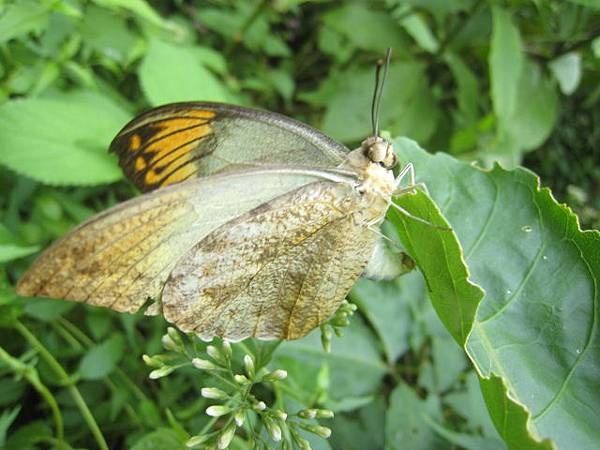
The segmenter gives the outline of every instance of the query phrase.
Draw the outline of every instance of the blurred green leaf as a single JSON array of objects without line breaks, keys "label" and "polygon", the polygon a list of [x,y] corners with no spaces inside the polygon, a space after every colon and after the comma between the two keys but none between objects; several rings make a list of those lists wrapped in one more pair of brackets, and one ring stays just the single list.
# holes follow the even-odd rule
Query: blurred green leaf
[{"label": "blurred green leaf", "polygon": [[442,416],[439,398],[434,395],[429,395],[426,400],[422,400],[407,384],[401,383],[394,390],[391,395],[385,423],[385,449],[407,448],[413,450],[438,450],[442,448],[447,448],[439,437],[433,432],[426,419],[427,415],[439,420]]},{"label": "blurred green leaf", "polygon": [[466,449],[469,450],[479,450],[483,449],[488,450],[504,450],[506,447],[502,440],[478,436],[465,433],[459,433],[445,427],[426,417],[429,425],[438,435],[444,438],[451,443]]},{"label": "blurred green leaf", "polygon": [[288,378],[285,382],[290,384],[299,393],[303,392],[307,399],[315,399],[315,380],[325,364],[328,375],[327,394],[332,400],[340,400],[352,397],[360,397],[374,392],[387,369],[379,353],[376,340],[371,332],[358,317],[354,317],[349,327],[345,328],[343,338],[333,338],[331,353],[325,353],[322,349],[320,338],[320,330],[316,330],[301,340],[284,342],[277,350],[275,354],[274,366],[286,369],[289,374]]},{"label": "blurred green leaf", "polygon": [[576,4],[596,9],[600,9],[600,1],[598,0],[567,0],[569,1]]},{"label": "blurred green leaf", "polygon": [[445,56],[445,60],[453,75],[457,88],[456,95],[458,106],[458,110],[460,117],[459,125],[462,126],[474,123],[479,116],[479,111],[480,95],[477,77],[458,55],[448,52]]},{"label": "blurred green leaf", "polygon": [[581,79],[582,71],[580,54],[575,52],[570,52],[559,57],[549,63],[549,68],[559,83],[560,88],[563,94],[568,95],[572,94],[577,88]]},{"label": "blurred green leaf", "polygon": [[332,428],[332,434],[329,440],[330,445],[335,449],[354,450],[380,450],[384,448],[384,437],[385,411],[386,405],[383,397],[379,396],[367,405],[351,413],[337,414],[333,422],[326,424]]},{"label": "blurred green leaf", "polygon": [[113,12],[97,7],[91,6],[86,9],[86,12],[80,25],[80,29],[83,42],[92,49],[107,57],[115,60],[123,64],[127,62],[132,54],[137,38],[127,25],[125,18]]},{"label": "blurred green leaf", "polygon": [[409,301],[399,300],[407,298],[403,286],[393,282],[376,282],[361,278],[355,285],[349,295],[351,300],[358,305],[361,311],[367,318],[377,333],[380,340],[382,341],[388,362],[392,363],[408,349],[408,336],[412,319],[410,311],[411,305]]},{"label": "blurred green leaf", "polygon": [[0,223],[0,263],[11,261],[34,253],[39,250],[39,246],[25,245],[20,244],[4,224]]},{"label": "blurred green leaf", "polygon": [[118,362],[123,356],[125,347],[125,340],[121,334],[114,334],[102,343],[97,345],[89,350],[82,359],[79,366],[78,372],[83,379],[99,379],[109,374],[115,367]]},{"label": "blurred green leaf", "polygon": [[88,185],[111,182],[120,179],[122,175],[114,157],[108,154],[107,149],[111,139],[127,120],[128,114],[105,97],[89,92],[73,92],[45,98],[14,100],[0,106],[0,146],[3,150],[1,163],[13,170],[47,184],[64,185]]},{"label": "blurred green leaf", "polygon": [[27,0],[21,0],[12,4],[8,5],[4,11],[0,11],[0,44],[12,39],[26,34],[32,32],[38,33],[43,30],[47,23],[50,13],[49,8],[42,2]]},{"label": "blurred green leaf", "polygon": [[501,131],[506,132],[510,139],[520,149],[529,150],[537,148],[548,138],[555,124],[558,113],[558,97],[554,85],[543,73],[537,64],[526,61],[523,67],[518,87],[518,96],[514,112],[501,125]]},{"label": "blurred green leaf", "polygon": [[25,303],[24,311],[29,316],[44,322],[50,322],[61,316],[70,310],[75,307],[75,303],[66,301],[40,298],[34,298],[36,299],[31,299]]},{"label": "blurred green leaf", "polygon": [[6,441],[6,436],[8,429],[16,419],[21,409],[21,406],[16,406],[15,408],[9,409],[4,410],[0,416],[0,445],[3,447]]},{"label": "blurred green leaf", "polygon": [[[409,61],[400,63],[392,63],[389,70],[381,111],[381,127],[394,135],[406,135],[421,141],[427,141],[436,129],[438,115],[437,104],[428,85],[424,67],[421,63]],[[326,133],[344,142],[353,142],[361,140],[372,133],[370,115],[373,80],[373,68],[363,68],[343,73],[333,81],[333,88],[320,100],[327,108],[320,128]]]},{"label": "blurred green leaf", "polygon": [[[212,72],[206,68],[203,62],[203,56],[207,54],[195,47],[176,46],[153,38],[149,45],[148,51],[139,69],[140,81],[146,97],[152,105],[158,105],[166,103],[182,101],[216,101],[223,102],[232,101],[232,97],[226,88]],[[214,57],[211,53],[212,63],[214,65]]]},{"label": "blurred green leaf", "polygon": [[179,438],[176,432],[167,428],[161,428],[145,435],[134,444],[131,450],[187,450],[187,448]]},{"label": "blurred green leaf", "polygon": [[94,3],[100,6],[110,8],[117,11],[122,8],[131,12],[137,15],[151,24],[168,29],[173,28],[173,24],[166,22],[145,0],[93,0]]},{"label": "blurred green leaf", "polygon": [[509,118],[514,113],[517,102],[518,84],[523,62],[523,54],[521,37],[518,29],[512,22],[510,13],[495,5],[492,9],[493,24],[489,58],[489,66],[491,85],[491,96],[494,110],[498,118],[502,120]]},{"label": "blurred green leaf", "polygon": [[366,2],[350,1],[333,8],[321,17],[324,24],[330,29],[338,33],[354,47],[358,49],[369,50],[382,54],[385,52],[386,48],[391,47],[400,54],[407,46],[407,39],[392,17],[384,11],[378,11],[370,7]]},{"label": "blurred green leaf", "polygon": [[439,43],[429,27],[429,26],[423,16],[417,13],[412,13],[401,22],[407,33],[411,35],[419,45],[423,49],[431,53],[435,53],[439,47]]},{"label": "blurred green leaf", "polygon": [[7,440],[3,450],[35,450],[36,448],[35,443],[50,438],[52,435],[52,431],[47,424],[40,420],[33,420],[13,431]]},{"label": "blurred green leaf", "polygon": [[467,362],[463,352],[449,336],[444,337],[432,336],[431,341],[432,362],[421,368],[419,375],[419,385],[427,389],[428,392],[440,394],[449,390],[456,382],[465,369]]}]

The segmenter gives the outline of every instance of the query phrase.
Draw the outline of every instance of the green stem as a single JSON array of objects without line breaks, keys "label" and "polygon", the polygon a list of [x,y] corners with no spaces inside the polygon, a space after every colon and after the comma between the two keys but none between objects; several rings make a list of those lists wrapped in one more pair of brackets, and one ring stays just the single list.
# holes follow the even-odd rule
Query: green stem
[{"label": "green stem", "polygon": [[[76,326],[66,319],[60,317],[57,322],[67,331],[86,346],[88,348],[94,345],[94,342]],[[121,379],[132,391],[140,401],[148,401],[148,397],[146,395],[133,380],[131,380],[127,374],[123,370],[116,366],[115,372]]]},{"label": "green stem", "polygon": [[62,416],[56,400],[49,390],[40,380],[36,370],[10,355],[0,346],[0,357],[8,366],[12,371],[24,377],[45,400],[48,404],[52,412],[56,430],[56,438],[61,444],[64,439],[64,428]]},{"label": "green stem", "polygon": [[[78,350],[83,349],[85,344],[85,348],[90,348],[94,343],[84,334],[80,332],[85,338],[86,340],[83,346],[63,324],[52,322],[51,325],[54,330],[74,348]],[[135,411],[128,402],[124,406],[125,411],[132,422],[138,425],[142,425]],[[112,381],[110,377],[106,377],[104,382],[110,391],[114,394],[118,391],[117,385]],[[140,399],[144,401],[144,398]]]},{"label": "green stem", "polygon": [[60,364],[54,357],[34,335],[19,321],[15,321],[14,327],[29,343],[33,348],[37,350],[40,355],[60,380],[67,388],[70,394],[75,402],[101,450],[107,450],[109,449],[104,437],[86,403],[78,389],[73,383],[70,377]]}]

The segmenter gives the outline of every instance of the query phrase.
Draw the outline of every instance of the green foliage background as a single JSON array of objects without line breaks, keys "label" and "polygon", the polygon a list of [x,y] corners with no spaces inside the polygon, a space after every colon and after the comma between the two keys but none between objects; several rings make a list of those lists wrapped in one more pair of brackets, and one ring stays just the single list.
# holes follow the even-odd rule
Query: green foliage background
[{"label": "green foliage background", "polygon": [[[74,448],[94,448],[98,441],[72,391],[75,385],[111,448],[178,448],[209,421],[203,410],[212,403],[198,395],[208,378],[189,367],[152,382],[140,355],[158,353],[166,325],[161,319],[124,315],[65,302],[16,299],[13,284],[37,251],[90,215],[136,193],[106,151],[109,141],[128,119],[145,108],[173,101],[208,100],[229,102],[278,111],[312,124],[351,147],[370,133],[369,111],[374,63],[389,45],[395,50],[382,109],[382,127],[393,136],[409,136],[423,147],[489,166],[496,160],[509,169],[521,163],[537,172],[560,200],[568,201],[589,228],[600,225],[600,4],[595,0],[548,1],[412,0],[360,1],[235,1],[51,0],[0,1],[0,286],[0,345],[5,352],[0,359],[0,445],[10,449],[69,447],[56,441],[53,417],[58,409],[64,423],[66,441]],[[266,393],[275,403],[291,407],[324,406],[337,412],[330,440],[312,440],[313,448],[497,449],[537,447],[526,437],[515,443],[494,428],[481,394],[476,372],[435,313],[420,275],[416,272],[389,283],[359,282],[349,297],[360,307],[341,339],[334,339],[330,355],[321,350],[318,332],[301,341],[280,345],[270,366],[285,368],[290,374],[282,387]],[[470,223],[461,228],[460,217],[484,218],[475,208],[486,204],[486,184],[474,174],[472,184],[462,184],[467,169],[422,155],[400,140],[401,156],[418,162],[417,171],[452,224],[465,248],[477,238]],[[495,285],[480,268],[487,259],[500,266],[514,260],[494,246],[466,260],[478,283]],[[489,178],[512,200],[528,194],[506,187],[533,183],[523,171],[505,175],[497,168]],[[523,201],[506,216],[527,227],[535,223]],[[509,220],[487,234],[484,242],[510,242]],[[483,360],[477,333],[469,343],[453,334],[477,363]],[[536,370],[511,378],[516,393],[543,395],[520,382]],[[552,435],[565,449],[571,436],[595,437],[583,430]],[[492,330],[499,346],[512,346],[522,338],[537,338],[516,333],[506,343]],[[63,370],[62,375],[42,353],[45,347]],[[493,375],[505,366],[498,360],[488,368]],[[530,325],[505,319],[521,332]],[[529,186],[542,211],[545,200]],[[490,409],[490,391],[501,386],[483,386]],[[449,313],[440,315],[451,332]],[[233,448],[248,448],[241,437]]]}]

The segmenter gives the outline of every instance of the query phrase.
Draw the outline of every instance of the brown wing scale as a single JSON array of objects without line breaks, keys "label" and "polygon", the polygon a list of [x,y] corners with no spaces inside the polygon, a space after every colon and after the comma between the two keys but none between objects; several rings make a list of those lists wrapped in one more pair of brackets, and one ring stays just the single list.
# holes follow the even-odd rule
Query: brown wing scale
[{"label": "brown wing scale", "polygon": [[377,236],[365,228],[360,219],[362,212],[357,195],[349,185],[327,182],[320,182],[308,185],[274,200],[222,226],[210,234],[185,255],[173,270],[163,290],[163,311],[167,319],[185,331],[194,332],[207,340],[216,335],[235,341],[250,336],[266,339],[284,338],[295,339],[302,337],[329,317],[337,308],[366,265]]}]

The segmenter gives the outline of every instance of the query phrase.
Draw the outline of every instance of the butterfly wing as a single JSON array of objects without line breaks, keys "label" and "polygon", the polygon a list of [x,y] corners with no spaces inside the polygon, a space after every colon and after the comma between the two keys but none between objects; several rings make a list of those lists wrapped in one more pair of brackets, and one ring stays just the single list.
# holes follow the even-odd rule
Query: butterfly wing
[{"label": "butterfly wing", "polygon": [[264,164],[294,164],[315,167],[335,167],[343,161],[348,151],[345,147],[313,128],[282,115],[270,112],[230,105],[214,103],[191,102],[165,105],[149,111],[135,118],[120,131],[111,144],[110,150],[118,155],[120,165],[129,179],[142,191],[149,191],[194,177],[205,176],[233,169]]},{"label": "butterfly wing", "polygon": [[302,337],[329,317],[337,308],[366,265],[377,237],[360,220],[361,210],[357,194],[349,185],[333,182],[318,182],[307,185],[265,204],[222,226],[209,234],[182,258],[171,273],[163,291],[162,304],[165,317],[186,332],[194,332],[206,339],[217,336],[237,341],[249,336],[265,339],[285,338],[294,339]]},{"label": "butterfly wing", "polygon": [[272,169],[258,169],[224,174],[194,180],[144,195],[118,205],[92,218],[55,243],[40,256],[19,281],[16,292],[24,296],[44,296],[85,302],[122,311],[133,312],[139,309],[148,298],[159,298],[164,283],[178,260],[212,230],[242,214],[274,198],[320,178],[314,175],[287,173]]}]

